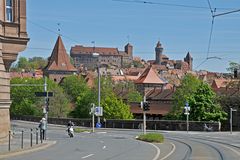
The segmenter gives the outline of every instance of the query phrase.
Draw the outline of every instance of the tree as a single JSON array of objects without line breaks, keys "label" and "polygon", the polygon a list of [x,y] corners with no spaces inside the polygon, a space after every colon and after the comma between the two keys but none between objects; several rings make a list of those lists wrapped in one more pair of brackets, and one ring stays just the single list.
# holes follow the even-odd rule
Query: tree
[{"label": "tree", "polygon": [[63,82],[60,84],[66,94],[69,95],[70,98],[72,102],[76,102],[79,95],[86,90],[90,89],[89,88],[87,85],[87,84],[83,77],[81,76],[71,75],[73,76],[71,76],[64,78]]},{"label": "tree", "polygon": [[230,66],[226,69],[232,73],[234,73],[235,68],[236,69],[240,69],[240,64],[235,62],[230,62],[229,65]]},{"label": "tree", "polygon": [[[30,115],[41,116],[42,114],[42,108],[45,104],[44,99],[44,97],[37,97],[35,96],[35,92],[42,92],[44,91],[43,84],[44,84],[44,80],[43,79],[21,78],[14,78],[11,80],[11,84],[24,84],[27,86],[12,86],[11,89],[11,95],[12,103],[10,109],[11,114],[14,115]],[[57,116],[66,117],[70,109],[69,106],[68,100],[62,89],[54,82],[50,80],[47,80],[47,84],[48,91],[52,91],[54,92],[54,96],[50,98],[50,104],[49,109],[50,107],[49,115],[52,116]],[[41,85],[43,86],[35,86],[34,86],[34,84]]]},{"label": "tree", "polygon": [[226,119],[227,115],[222,109],[220,105],[216,100],[217,100],[216,94],[214,93],[209,85],[203,82],[201,82],[201,83],[198,87],[195,93],[189,97],[187,101],[188,101],[191,108],[190,115],[190,120],[205,121],[221,121]]},{"label": "tree", "polygon": [[176,91],[173,96],[173,109],[167,117],[173,118],[176,119],[180,119],[184,118],[182,114],[184,107],[184,106],[186,102],[189,98],[191,95],[195,93],[197,89],[200,84],[200,80],[197,79],[197,78],[190,74],[187,74],[181,81],[181,82],[180,86],[176,89]]},{"label": "tree", "polygon": [[109,119],[132,119],[133,117],[133,115],[131,114],[129,106],[125,104],[122,100],[120,100],[113,94],[109,95],[108,95],[102,104],[104,114],[104,118]]},{"label": "tree", "polygon": [[222,109],[218,102],[217,101],[217,97],[215,93],[214,93],[209,85],[199,80],[193,76],[191,75],[186,75],[182,81],[180,86],[176,91],[173,96],[174,102],[174,106],[173,110],[170,114],[166,116],[166,119],[180,119],[182,120],[186,118],[183,112],[184,110],[185,103],[188,102],[190,107],[191,107],[190,116],[190,120],[201,121],[220,121],[225,119],[227,115]]}]

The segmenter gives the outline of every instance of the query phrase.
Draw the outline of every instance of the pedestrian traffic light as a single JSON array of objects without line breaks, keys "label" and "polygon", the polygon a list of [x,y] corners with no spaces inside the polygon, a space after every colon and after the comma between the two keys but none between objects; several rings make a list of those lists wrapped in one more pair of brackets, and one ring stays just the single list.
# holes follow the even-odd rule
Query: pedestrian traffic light
[{"label": "pedestrian traffic light", "polygon": [[143,110],[145,111],[149,111],[150,110],[150,106],[148,101],[144,102],[143,103]]}]

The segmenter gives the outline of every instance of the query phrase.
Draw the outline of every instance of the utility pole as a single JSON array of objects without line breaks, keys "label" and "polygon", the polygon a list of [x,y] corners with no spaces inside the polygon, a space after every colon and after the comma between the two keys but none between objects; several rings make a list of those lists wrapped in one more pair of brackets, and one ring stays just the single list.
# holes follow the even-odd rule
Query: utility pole
[{"label": "utility pole", "polygon": [[91,111],[92,117],[92,133],[94,133],[95,117],[95,104],[94,103],[90,104],[92,105]]}]

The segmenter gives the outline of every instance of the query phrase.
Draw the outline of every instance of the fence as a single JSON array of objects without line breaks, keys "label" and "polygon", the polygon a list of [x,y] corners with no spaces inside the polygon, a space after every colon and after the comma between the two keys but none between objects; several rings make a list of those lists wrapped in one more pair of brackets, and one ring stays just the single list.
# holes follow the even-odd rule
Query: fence
[{"label": "fence", "polygon": [[[147,127],[147,129],[152,130],[163,130],[182,131],[186,131],[186,121],[180,121],[160,120],[148,120],[146,121]],[[101,122],[103,128],[113,128],[132,129],[140,129],[142,125],[143,120],[114,120],[110,119]],[[91,127],[92,125],[92,120],[90,119],[86,119],[66,118],[49,118],[47,123],[54,124],[67,125],[68,121],[70,120],[76,124],[74,125],[86,127]],[[212,127],[213,131],[219,131],[219,123],[217,122],[213,122],[193,121],[189,121],[189,130],[192,131],[203,131],[204,129],[204,125],[205,123],[208,127]],[[41,119],[41,117],[27,116],[12,116],[11,119],[18,120],[23,120],[28,121],[39,122]]]}]

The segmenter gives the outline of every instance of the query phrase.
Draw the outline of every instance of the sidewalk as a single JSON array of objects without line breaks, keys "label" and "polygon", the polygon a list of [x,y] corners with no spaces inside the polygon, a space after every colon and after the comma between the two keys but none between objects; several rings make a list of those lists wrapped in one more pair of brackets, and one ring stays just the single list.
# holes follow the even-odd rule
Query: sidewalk
[{"label": "sidewalk", "polygon": [[[16,127],[12,125],[11,128],[12,129],[11,131],[10,146],[9,143],[9,138],[7,137],[6,141],[0,143],[0,159],[18,155],[27,153],[35,151],[41,150],[50,146],[56,143],[56,141],[47,141],[49,140],[44,141],[41,143],[39,132],[37,137],[36,130],[33,130],[31,135],[31,130],[27,128],[22,128]],[[32,138],[32,143],[31,140],[31,136]]]}]

